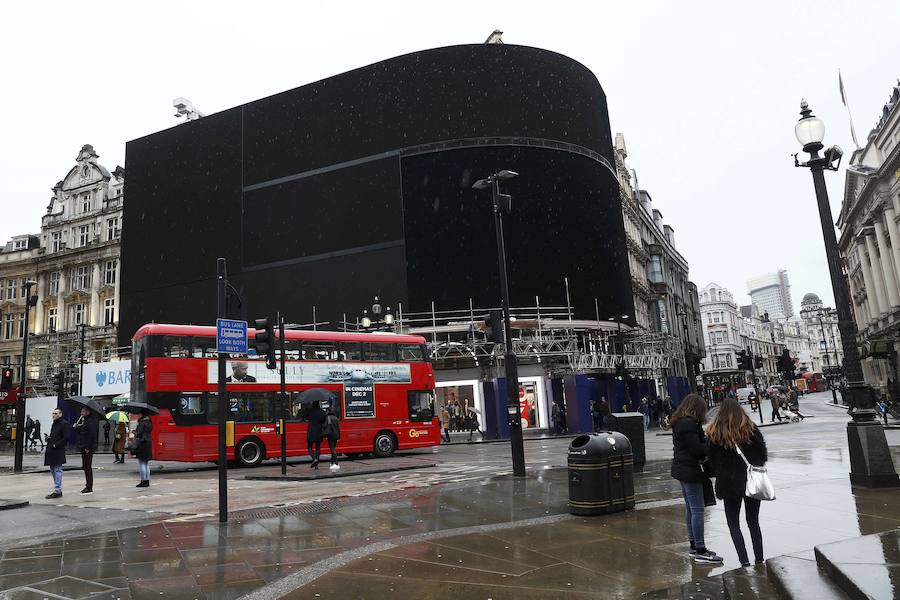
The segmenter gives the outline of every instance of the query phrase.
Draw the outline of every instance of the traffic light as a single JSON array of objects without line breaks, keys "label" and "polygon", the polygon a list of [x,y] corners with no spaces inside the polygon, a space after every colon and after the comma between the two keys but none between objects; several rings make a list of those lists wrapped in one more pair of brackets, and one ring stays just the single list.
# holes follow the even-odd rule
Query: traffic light
[{"label": "traffic light", "polygon": [[737,364],[740,369],[746,371],[752,370],[751,358],[748,354],[746,350],[742,350],[737,353]]},{"label": "traffic light", "polygon": [[763,357],[758,355],[754,357],[754,362],[755,368],[762,368],[763,366]]},{"label": "traffic light", "polygon": [[0,377],[0,388],[9,389],[13,387],[12,381],[13,379],[13,369],[10,367],[4,367],[2,370],[2,377]]},{"label": "traffic light", "polygon": [[255,319],[255,325],[256,331],[255,338],[257,355],[266,357],[266,367],[272,370],[276,369],[275,339],[274,332],[274,326],[272,322],[269,318]]},{"label": "traffic light", "polygon": [[503,343],[504,339],[503,314],[501,309],[492,309],[484,318],[484,331],[487,341],[494,343]]}]

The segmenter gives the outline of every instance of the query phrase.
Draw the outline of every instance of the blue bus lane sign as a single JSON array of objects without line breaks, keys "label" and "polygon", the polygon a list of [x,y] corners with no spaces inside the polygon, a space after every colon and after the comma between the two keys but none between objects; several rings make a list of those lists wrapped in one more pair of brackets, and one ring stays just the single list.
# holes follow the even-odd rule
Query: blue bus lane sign
[{"label": "blue bus lane sign", "polygon": [[227,319],[217,319],[217,352],[221,353],[238,354],[246,354],[248,349],[247,340],[247,333],[248,327],[246,321],[233,320]]}]

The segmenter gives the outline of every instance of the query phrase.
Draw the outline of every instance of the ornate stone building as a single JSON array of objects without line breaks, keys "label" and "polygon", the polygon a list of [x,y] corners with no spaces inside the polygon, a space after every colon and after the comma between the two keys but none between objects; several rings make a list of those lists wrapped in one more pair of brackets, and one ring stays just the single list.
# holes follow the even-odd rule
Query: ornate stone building
[{"label": "ornate stone building", "polygon": [[693,387],[700,372],[700,366],[705,354],[703,333],[700,318],[700,303],[696,285],[689,280],[689,268],[687,260],[675,248],[674,228],[663,222],[662,212],[654,208],[650,193],[639,188],[636,174],[626,164],[627,152],[623,134],[615,135],[616,166],[619,179],[636,321],[639,330],[671,336],[680,347],[680,356],[675,357],[675,367],[669,375],[687,377]]},{"label": "ornate stone building", "polygon": [[[15,281],[15,285],[4,290],[3,329],[0,333],[0,360],[7,355],[16,360],[15,347],[21,348],[24,302],[21,298],[25,279],[34,279],[37,303],[31,313],[30,330],[33,336],[29,352],[28,384],[47,394],[52,390],[52,376],[60,370],[70,372],[74,382],[81,355],[88,362],[106,359],[119,353],[116,348],[119,296],[119,263],[123,197],[124,169],[118,166],[112,174],[98,162],[98,155],[89,144],[80,149],[73,168],[52,189],[53,194],[42,219],[40,235],[16,236],[3,251],[4,260],[0,262],[0,281]],[[8,338],[6,324],[8,315],[11,323]]]},{"label": "ornate stone building", "polygon": [[843,351],[838,324],[838,318],[836,309],[824,306],[821,300],[816,294],[807,293],[802,300],[800,313],[809,342],[810,358],[810,371],[837,375],[837,368],[843,364]]},{"label": "ornate stone building", "polygon": [[900,87],[899,81],[883,108],[876,126],[869,134],[865,146],[854,151],[847,167],[842,208],[837,224],[841,231],[839,243],[850,285],[852,307],[859,333],[858,338],[862,351],[864,377],[868,384],[887,391],[889,380],[897,382],[897,353],[900,336],[900,229],[897,222],[900,211]]}]

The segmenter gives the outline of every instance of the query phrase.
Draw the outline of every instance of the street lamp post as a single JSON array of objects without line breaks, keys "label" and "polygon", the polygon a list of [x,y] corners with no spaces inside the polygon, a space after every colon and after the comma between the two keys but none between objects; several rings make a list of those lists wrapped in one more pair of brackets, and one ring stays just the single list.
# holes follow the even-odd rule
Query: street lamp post
[{"label": "street lamp post", "polygon": [[[376,328],[373,330],[379,330],[382,324],[389,329],[393,327],[394,321],[394,316],[389,305],[385,312],[376,295],[374,301],[371,307],[371,312],[374,319],[369,316],[368,309],[363,310],[363,317],[359,320],[359,324],[363,329],[370,330],[375,324]],[[385,315],[382,317],[382,312]]]},{"label": "street lamp post", "polygon": [[507,397],[507,415],[509,427],[513,469],[514,476],[525,477],[524,447],[521,420],[521,410],[518,394],[519,389],[516,356],[514,352],[510,321],[510,306],[502,213],[511,213],[511,196],[501,193],[500,182],[514,178],[519,174],[509,170],[501,170],[491,174],[488,178],[476,181],[471,188],[478,190],[490,189],[492,193],[493,214],[496,237],[501,298],[501,307],[503,315],[504,347],[505,351],[504,360]]},{"label": "street lamp post", "polygon": [[31,299],[31,289],[36,285],[36,281],[28,280],[25,284],[25,309],[23,327],[23,344],[19,391],[16,402],[16,437],[14,451],[14,472],[19,473],[23,471],[24,446],[25,442],[24,437],[26,403],[27,361],[29,334],[29,325],[30,307],[37,304],[37,298]]},{"label": "street lamp post", "polygon": [[795,166],[809,168],[812,174],[822,229],[826,254],[838,318],[838,323],[844,355],[844,368],[847,380],[845,392],[849,401],[851,420],[847,425],[848,444],[851,463],[850,479],[852,484],[868,487],[888,487],[900,485],[882,427],[876,420],[872,391],[864,382],[857,341],[857,328],[850,311],[850,297],[846,278],[843,273],[833,219],[824,178],[824,169],[837,171],[842,154],[841,149],[834,145],[819,156],[825,131],[824,122],[813,115],[805,99],[801,103],[801,118],[795,127],[795,134],[804,151],[810,155],[810,159],[802,164],[794,154]]}]

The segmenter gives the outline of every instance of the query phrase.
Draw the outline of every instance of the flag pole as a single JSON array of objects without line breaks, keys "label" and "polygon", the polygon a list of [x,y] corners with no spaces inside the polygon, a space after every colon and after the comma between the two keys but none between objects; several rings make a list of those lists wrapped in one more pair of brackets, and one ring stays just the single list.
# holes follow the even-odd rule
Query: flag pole
[{"label": "flag pole", "polygon": [[847,97],[844,86],[841,73],[839,68],[839,88],[843,104],[847,109],[851,133],[852,138],[856,148],[860,149],[852,117],[852,114]]}]

